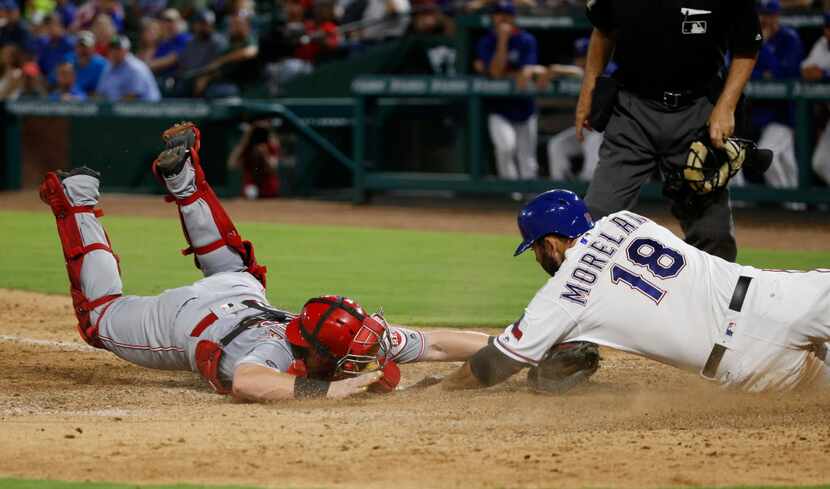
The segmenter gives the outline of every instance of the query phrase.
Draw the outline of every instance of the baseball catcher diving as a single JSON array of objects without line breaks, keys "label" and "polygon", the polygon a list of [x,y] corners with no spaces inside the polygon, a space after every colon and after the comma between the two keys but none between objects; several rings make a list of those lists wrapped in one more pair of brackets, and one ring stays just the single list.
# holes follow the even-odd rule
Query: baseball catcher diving
[{"label": "baseball catcher diving", "polygon": [[124,360],[148,368],[197,371],[217,392],[252,401],[317,397],[342,398],[369,390],[383,392],[395,389],[400,379],[399,362],[464,360],[488,343],[483,333],[452,331],[421,332],[388,324],[380,314],[367,314],[355,300],[337,296],[312,297],[297,315],[273,308],[265,297],[266,268],[257,263],[251,242],[243,240],[205,178],[199,159],[200,132],[191,122],[173,126],[163,133],[165,148],[153,164],[152,171],[168,192],[167,201],[176,202],[186,241],[204,278],[188,286],[168,290],[155,297],[123,296],[118,260],[98,217],[99,173],[85,167],[48,173],[40,187],[40,195],[55,216],[80,335],[91,346],[108,350]]},{"label": "baseball catcher diving", "polygon": [[524,315],[441,383],[446,389],[475,388],[497,384],[530,364],[534,376],[543,381],[551,350],[561,349],[561,344],[600,344],[693,372],[722,385],[752,392],[770,390],[785,391],[808,384],[830,387],[830,369],[826,346],[830,338],[830,270],[797,271],[767,270],[731,263],[690,246],[663,227],[642,216],[628,211],[613,213],[594,223],[582,199],[567,190],[551,190],[536,197],[520,211],[517,222],[523,238],[514,255],[532,249],[540,266],[552,276],[525,308]]}]

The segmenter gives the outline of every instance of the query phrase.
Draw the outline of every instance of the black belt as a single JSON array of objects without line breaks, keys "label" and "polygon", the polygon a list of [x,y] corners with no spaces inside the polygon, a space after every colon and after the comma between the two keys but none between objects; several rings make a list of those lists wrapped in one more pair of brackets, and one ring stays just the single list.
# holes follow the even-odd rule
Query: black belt
[{"label": "black belt", "polygon": [[661,103],[666,107],[674,109],[691,105],[698,99],[708,94],[708,90],[668,90],[666,91],[658,91],[654,92],[648,91],[644,92],[634,91],[631,92],[640,97],[656,101]]},{"label": "black belt", "polygon": [[[752,277],[744,276],[740,276],[731,298],[729,305],[729,309],[733,311],[740,312],[742,308]],[[702,371],[702,375],[707,378],[714,379],[718,368],[726,349],[727,348],[717,342],[713,347],[711,352]]]}]

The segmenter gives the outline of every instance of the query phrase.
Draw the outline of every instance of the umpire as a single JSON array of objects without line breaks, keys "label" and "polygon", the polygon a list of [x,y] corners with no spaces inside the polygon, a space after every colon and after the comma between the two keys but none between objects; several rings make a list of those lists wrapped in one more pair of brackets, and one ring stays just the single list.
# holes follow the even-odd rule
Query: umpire
[{"label": "umpire", "polygon": [[[692,141],[699,138],[705,126],[714,146],[721,147],[735,129],[735,114],[742,91],[753,69],[762,38],[754,0],[587,0],[587,16],[594,27],[590,42],[586,69],[575,117],[577,135],[582,141],[584,128],[602,129],[604,112],[607,122],[598,165],[585,201],[596,219],[635,205],[641,185],[663,165],[684,165]],[[689,244],[730,261],[735,261],[737,250],[728,191],[724,188],[715,196],[690,203],[674,198],[672,212],[679,220]],[[619,67],[612,80],[598,78],[612,57]],[[731,58],[728,70],[724,66],[728,52]]]}]

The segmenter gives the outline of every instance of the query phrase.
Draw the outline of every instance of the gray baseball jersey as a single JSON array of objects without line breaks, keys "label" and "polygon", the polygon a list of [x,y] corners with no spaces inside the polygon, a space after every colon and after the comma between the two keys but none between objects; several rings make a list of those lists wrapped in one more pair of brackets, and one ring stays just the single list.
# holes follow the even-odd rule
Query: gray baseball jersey
[{"label": "gray baseball jersey", "polygon": [[[95,310],[90,318],[99,325],[99,339],[109,351],[130,362],[148,368],[197,371],[195,356],[196,345],[202,340],[220,341],[243,320],[263,312],[242,303],[251,300],[268,305],[263,285],[253,276],[247,272],[240,256],[229,248],[222,247],[199,256],[199,264],[206,277],[190,285],[168,290],[154,297],[123,296]],[[244,363],[253,363],[285,373],[295,358],[285,338],[285,324],[269,321],[261,321],[256,325],[244,331],[225,347],[219,367],[219,379],[229,383],[237,366]],[[89,298],[121,293],[122,285],[115,259],[106,251],[92,251],[86,256],[82,266],[81,281],[84,292]],[[183,223],[194,247],[204,246],[219,239],[219,233],[209,206],[202,198],[181,207]],[[401,364],[418,360],[426,347],[425,337],[421,333],[398,327],[392,327],[388,356]],[[99,194],[97,180],[84,174],[63,180],[65,192],[74,205],[96,205]],[[84,244],[107,243],[103,227],[93,214],[85,213],[75,215]],[[169,190],[178,198],[185,198],[195,191],[193,168],[187,163],[184,171],[166,181]]]}]

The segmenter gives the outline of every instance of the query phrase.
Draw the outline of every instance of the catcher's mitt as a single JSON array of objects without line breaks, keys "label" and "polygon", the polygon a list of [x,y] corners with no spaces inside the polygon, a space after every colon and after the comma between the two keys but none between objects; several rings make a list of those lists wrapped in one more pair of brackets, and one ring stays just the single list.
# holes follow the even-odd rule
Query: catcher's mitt
[{"label": "catcher's mitt", "polygon": [[598,370],[600,358],[598,346],[592,342],[574,342],[562,343],[551,348],[545,355],[537,367],[532,367],[528,372],[528,382],[533,389],[539,392],[554,394],[562,394],[579,384],[588,380]]}]

